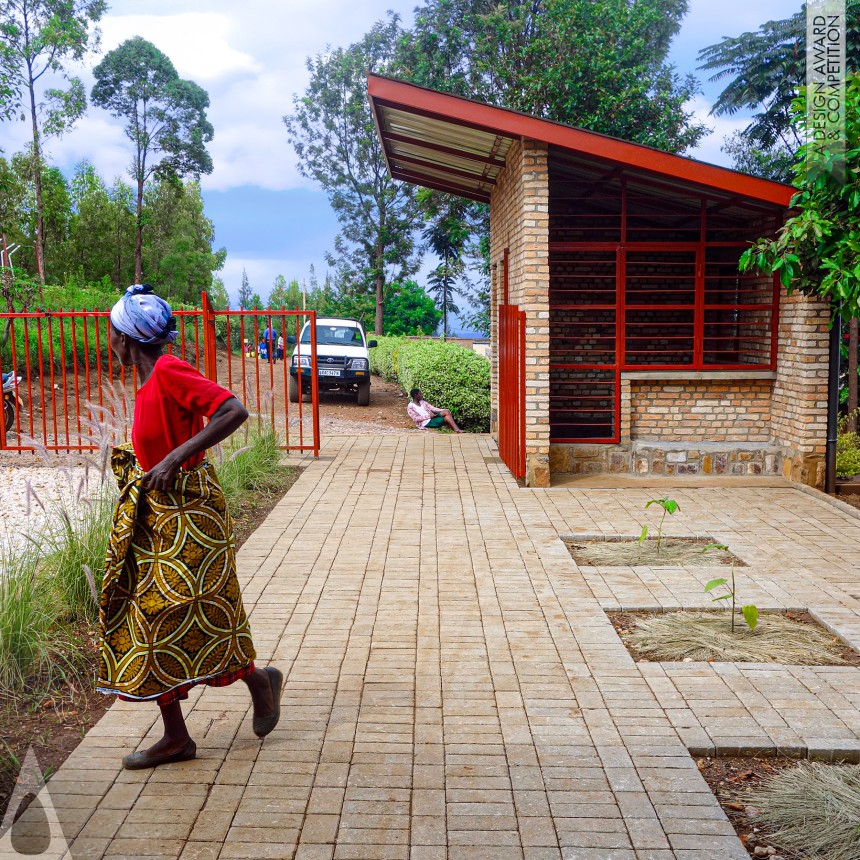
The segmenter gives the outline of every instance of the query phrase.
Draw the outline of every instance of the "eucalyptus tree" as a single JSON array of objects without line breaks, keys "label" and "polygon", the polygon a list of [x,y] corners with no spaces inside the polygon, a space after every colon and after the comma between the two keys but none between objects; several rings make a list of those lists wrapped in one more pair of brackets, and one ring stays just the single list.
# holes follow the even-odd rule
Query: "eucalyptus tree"
[{"label": "eucalyptus tree", "polygon": [[195,177],[212,172],[213,164],[205,145],[213,139],[214,130],[205,113],[210,104],[207,92],[194,82],[181,79],[170,59],[154,45],[141,37],[133,37],[108,53],[94,69],[96,82],[92,90],[93,103],[126,121],[125,132],[135,148],[130,173],[136,184],[135,282],[142,281],[143,232],[146,222],[144,214],[144,187],[150,177],[168,178]]},{"label": "eucalyptus tree", "polygon": [[[45,277],[45,237],[43,211],[43,147],[45,138],[63,135],[86,110],[86,96],[82,81],[68,72],[69,64],[82,60],[90,50],[98,47],[99,31],[93,27],[107,11],[107,0],[0,0],[0,119],[8,119],[20,114],[30,121],[36,217],[35,222],[36,267],[42,284]],[[43,82],[57,83],[65,81],[65,86],[43,86]]]},{"label": "eucalyptus tree", "polygon": [[403,35],[397,16],[391,15],[387,21],[377,23],[362,40],[345,49],[337,48],[307,60],[310,81],[304,94],[294,96],[292,113],[284,117],[290,142],[298,157],[299,172],[325,189],[342,229],[335,240],[334,254],[328,255],[328,263],[337,269],[340,280],[375,296],[375,332],[383,333],[386,286],[407,278],[417,270],[420,253],[414,237],[420,219],[412,187],[391,179],[377,136],[367,96],[367,71],[390,74],[396,71],[396,54]]}]

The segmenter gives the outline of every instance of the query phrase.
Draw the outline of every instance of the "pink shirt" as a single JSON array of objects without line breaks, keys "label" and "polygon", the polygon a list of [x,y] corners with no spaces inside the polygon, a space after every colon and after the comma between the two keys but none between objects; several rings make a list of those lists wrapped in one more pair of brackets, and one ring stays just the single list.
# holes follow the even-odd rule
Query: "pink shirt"
[{"label": "pink shirt", "polygon": [[430,404],[422,399],[418,405],[411,399],[406,409],[409,415],[420,429],[424,429],[429,421],[436,415],[440,414],[442,410]]}]

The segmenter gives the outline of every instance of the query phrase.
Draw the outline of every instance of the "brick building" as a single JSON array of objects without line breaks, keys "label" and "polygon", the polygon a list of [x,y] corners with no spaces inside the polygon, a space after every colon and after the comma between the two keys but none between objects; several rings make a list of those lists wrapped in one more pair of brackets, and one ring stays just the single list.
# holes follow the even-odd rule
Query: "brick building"
[{"label": "brick building", "polygon": [[823,481],[828,364],[828,308],[823,302],[785,293],[774,278],[738,274],[737,261],[749,242],[778,229],[786,215],[793,188],[624,141],[372,75],[368,92],[392,176],[489,204],[491,227],[492,430],[510,470],[533,486],[548,486],[551,473],[782,475],[794,481],[820,485]]}]

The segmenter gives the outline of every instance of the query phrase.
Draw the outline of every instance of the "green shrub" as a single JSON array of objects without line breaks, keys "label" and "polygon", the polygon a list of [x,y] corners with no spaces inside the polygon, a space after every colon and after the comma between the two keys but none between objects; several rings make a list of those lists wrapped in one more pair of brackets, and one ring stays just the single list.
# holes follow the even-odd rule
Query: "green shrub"
[{"label": "green shrub", "polygon": [[399,355],[404,349],[408,349],[414,342],[410,341],[403,337],[377,337],[378,346],[369,350],[371,372],[390,382],[398,382],[397,369],[397,360]]},{"label": "green shrub", "polygon": [[396,355],[398,366],[398,376],[400,383],[407,392],[413,388],[420,388],[425,398],[435,405],[450,409],[461,428],[476,432],[485,432],[489,431],[490,409],[490,365],[487,359],[464,347],[437,341],[421,341],[412,343],[408,349],[399,351]]},{"label": "green shrub", "polygon": [[462,428],[476,432],[486,432],[489,428],[490,398],[490,365],[486,358],[467,348],[437,340],[409,340],[405,338],[384,337],[378,339],[378,346],[370,350],[370,371],[388,381],[399,383],[407,393],[413,388],[420,388],[426,399],[435,405],[450,409]]},{"label": "green shrub", "polygon": [[848,449],[837,452],[836,463],[836,472],[837,476],[842,478],[860,475],[860,449],[856,448],[848,448]]},{"label": "green shrub", "polygon": [[837,441],[837,451],[840,452],[856,449],[860,449],[860,434],[849,432],[839,434]]}]

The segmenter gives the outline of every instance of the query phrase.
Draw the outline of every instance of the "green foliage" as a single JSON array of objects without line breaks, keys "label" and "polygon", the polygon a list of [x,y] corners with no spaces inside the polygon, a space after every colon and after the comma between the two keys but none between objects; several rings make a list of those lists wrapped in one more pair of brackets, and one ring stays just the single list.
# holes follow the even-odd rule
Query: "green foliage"
[{"label": "green foliage", "polygon": [[126,122],[125,132],[135,148],[129,173],[137,186],[136,215],[137,243],[135,249],[135,282],[140,282],[142,271],[142,233],[147,220],[143,212],[145,183],[153,176],[170,179],[212,173],[213,162],[205,146],[213,139],[214,131],[206,113],[209,103],[208,93],[194,82],[180,79],[170,59],[154,45],[137,35],[106,54],[94,70],[96,82],[92,91],[93,102]]},{"label": "green foliage", "polygon": [[[746,32],[736,37],[728,37],[699,51],[700,69],[716,72],[709,80],[729,80],[710,112],[718,116],[730,116],[742,111],[753,112],[753,121],[742,131],[727,140],[724,150],[734,157],[734,167],[760,176],[788,182],[791,177],[791,166],[802,139],[792,121],[791,105],[806,77],[806,10],[805,6],[789,18],[766,22],[753,32]],[[846,57],[848,70],[860,70],[860,0],[846,0]]]},{"label": "green foliage", "polygon": [[92,500],[81,496],[75,511],[70,513],[64,506],[55,511],[53,527],[46,528],[40,536],[41,550],[45,554],[40,566],[40,575],[47,577],[66,616],[73,621],[96,620],[101,579],[110,531],[115,500],[113,491],[103,487]]},{"label": "green foliage", "polygon": [[[705,593],[711,593],[718,589],[723,589],[723,593],[712,598],[712,602],[725,601],[731,601],[731,629],[734,634],[736,627],[735,623],[736,611],[736,591],[734,558],[732,555],[732,562],[730,579],[720,577],[709,581],[704,587]],[[754,604],[744,604],[742,608],[742,615],[751,632],[755,632],[759,617],[759,611]],[[702,552],[717,550],[729,552],[727,544],[711,543],[704,547]]]},{"label": "green foliage", "polygon": [[226,256],[226,249],[213,250],[214,230],[211,220],[205,216],[199,182],[195,180],[184,182],[164,180],[148,184],[145,189],[144,202],[147,219],[143,248],[143,265],[147,280],[157,285],[162,295],[169,296],[175,303],[199,305],[201,293],[211,286],[213,273],[223,267]]},{"label": "green foliage", "polygon": [[683,107],[699,88],[693,78],[681,78],[667,61],[669,48],[688,6],[686,0],[632,3],[627,0],[506,0],[493,4],[475,3],[470,0],[430,0],[416,10],[414,30],[405,37],[401,60],[403,76],[424,85],[675,152],[694,146],[707,130]]},{"label": "green foliage", "polygon": [[[47,165],[42,172],[43,224],[47,240],[46,267],[48,283],[86,284],[103,283],[106,277],[121,290],[134,280],[135,224],[133,190],[119,179],[109,188],[88,162],[80,162],[68,183],[59,171]],[[211,285],[212,273],[222,267],[227,251],[213,249],[213,223],[205,216],[199,183],[191,179],[183,183],[171,179],[155,177],[145,184],[144,195],[148,224],[143,237],[142,258],[148,280],[157,286],[161,294],[176,303],[199,305],[200,293]],[[33,241],[36,234],[33,158],[18,153],[10,161],[0,158],[0,185],[7,179],[8,195],[0,194],[0,226],[10,242],[22,245],[14,258],[15,266],[35,275]]]},{"label": "green foliage", "polygon": [[401,349],[406,348],[412,343],[403,337],[378,337],[377,342],[378,346],[369,350],[370,364],[371,373],[379,376],[389,382],[399,382],[398,371],[398,357]]},{"label": "green foliage", "polygon": [[[107,11],[107,0],[0,0],[0,119],[16,113],[29,114],[32,136],[29,152],[33,165],[35,200],[35,235],[39,259],[44,263],[46,244],[43,223],[42,173],[43,167],[43,138],[61,135],[70,129],[86,109],[86,98],[81,80],[69,74],[67,66],[81,63],[89,49],[98,45],[98,32],[90,29]],[[69,88],[43,87],[47,79],[53,83],[66,82]],[[43,86],[41,93],[37,93],[38,86]]]},{"label": "green foliage", "polygon": [[[649,500],[645,505],[645,510],[655,504],[660,506],[663,512],[658,526],[657,545],[657,556],[660,552],[662,537],[662,530],[666,515],[673,515],[679,508],[678,502],[665,496],[661,498]],[[647,537],[648,531],[648,527],[646,523],[642,528],[638,542],[640,546]]]},{"label": "green foliage", "polygon": [[392,15],[387,22],[379,22],[358,42],[345,49],[337,48],[307,60],[310,81],[304,95],[294,97],[292,113],[284,117],[289,139],[297,155],[300,172],[325,190],[342,229],[327,262],[339,271],[339,281],[351,283],[359,294],[375,296],[375,332],[384,332],[385,284],[406,279],[418,269],[418,257],[413,236],[417,212],[412,186],[391,179],[380,148],[367,95],[366,72],[391,73],[396,70],[395,55],[403,34],[396,16]]},{"label": "green foliage", "polygon": [[66,650],[69,635],[57,630],[58,612],[52,591],[43,578],[36,576],[40,554],[37,546],[30,541],[21,549],[10,550],[4,540],[0,542],[0,701],[23,688],[36,676],[60,676],[69,668]]},{"label": "green foliage", "polygon": [[[795,290],[829,299],[834,313],[849,319],[860,315],[860,176],[860,74],[854,72],[846,81],[846,133],[844,172],[832,154],[808,143],[800,147],[794,167],[796,193],[791,204],[801,211],[786,221],[775,239],[767,237],[760,239],[741,256],[740,271],[756,270],[768,274],[778,272],[783,285],[790,292]],[[812,139],[806,120],[806,90],[802,87],[800,96],[791,103],[793,120],[803,139]],[[848,180],[843,182],[842,171]]]},{"label": "green foliage", "polygon": [[489,428],[490,400],[490,366],[487,359],[464,347],[435,340],[408,340],[404,338],[384,338],[378,338],[378,346],[370,350],[371,371],[390,381],[396,381],[407,391],[418,387],[429,402],[451,410],[460,426],[474,432],[486,432]]},{"label": "green foliage", "polygon": [[247,310],[253,308],[253,294],[250,285],[246,269],[243,268],[241,283],[238,295],[239,307],[240,310]]},{"label": "green foliage", "polygon": [[853,477],[860,474],[860,448],[856,447],[849,447],[841,450],[837,449],[836,462],[836,475],[841,478]]},{"label": "green foliage", "polygon": [[441,314],[436,308],[433,301],[418,284],[412,281],[407,281],[402,284],[396,283],[391,285],[386,300],[386,310],[384,322],[386,336],[415,335],[420,331],[434,332],[439,323]]},{"label": "green foliage", "polygon": [[273,473],[281,467],[282,452],[273,433],[261,434],[248,430],[246,424],[246,431],[233,436],[223,448],[216,449],[212,455],[220,483],[230,509],[235,511],[244,494],[264,491],[271,485]]},{"label": "green foliage", "polygon": [[781,182],[789,182],[791,177],[791,168],[794,162],[795,148],[779,142],[769,147],[765,147],[756,142],[747,129],[733,134],[725,139],[721,150],[732,158],[732,166],[736,170],[763,178]]}]

